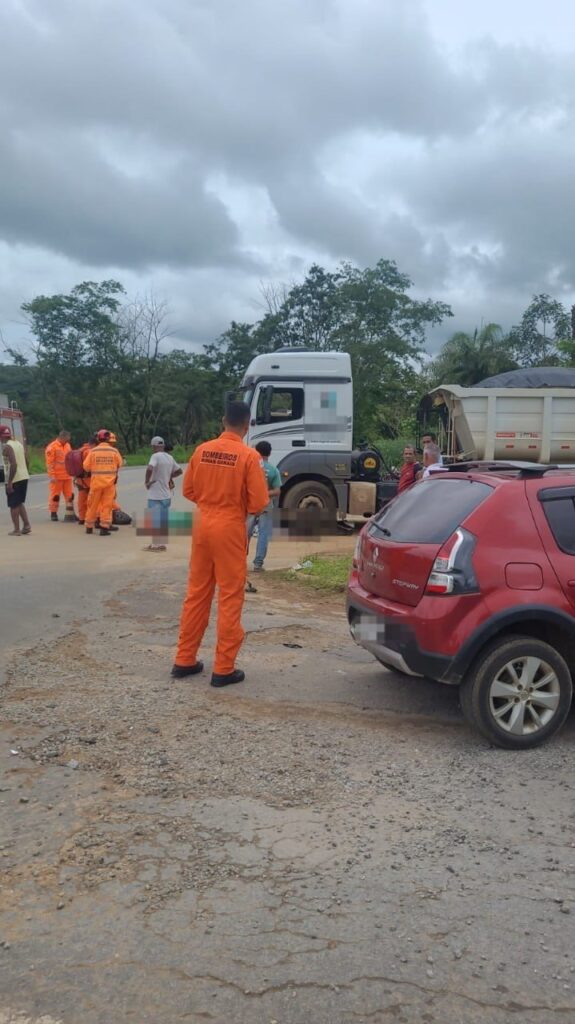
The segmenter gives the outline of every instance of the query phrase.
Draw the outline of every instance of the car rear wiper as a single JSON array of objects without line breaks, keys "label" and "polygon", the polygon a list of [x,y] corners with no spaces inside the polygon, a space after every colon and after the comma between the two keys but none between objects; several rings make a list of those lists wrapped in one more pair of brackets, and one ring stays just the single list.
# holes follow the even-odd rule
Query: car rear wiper
[{"label": "car rear wiper", "polygon": [[388,528],[380,526],[379,524],[375,523],[372,525],[380,532],[385,536],[390,537],[391,537],[391,532]]}]

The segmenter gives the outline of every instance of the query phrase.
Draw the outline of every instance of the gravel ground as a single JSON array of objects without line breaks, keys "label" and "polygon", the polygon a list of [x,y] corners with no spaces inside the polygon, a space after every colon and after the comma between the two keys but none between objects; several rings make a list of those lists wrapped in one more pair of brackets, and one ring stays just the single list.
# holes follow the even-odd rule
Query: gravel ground
[{"label": "gravel ground", "polygon": [[224,693],[208,687],[209,675],[175,684],[168,679],[185,574],[160,567],[129,579],[88,621],[63,620],[59,637],[13,653],[2,692],[0,738],[0,858],[2,882],[0,929],[0,1024],[174,1024],[179,1021],[245,1024],[405,1024],[575,1021],[575,812],[571,766],[575,720],[551,744],[527,754],[494,750],[468,732],[452,690],[388,674],[349,641],[340,598],[323,597],[294,585],[264,578],[246,605],[247,638],[241,662],[249,674],[245,684]]}]

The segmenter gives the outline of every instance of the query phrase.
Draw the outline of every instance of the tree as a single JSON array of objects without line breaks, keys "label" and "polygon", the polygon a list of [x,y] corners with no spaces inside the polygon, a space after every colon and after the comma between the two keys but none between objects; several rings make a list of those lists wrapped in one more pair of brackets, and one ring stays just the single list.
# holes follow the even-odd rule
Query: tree
[{"label": "tree", "polygon": [[460,331],[453,334],[444,345],[436,359],[431,363],[428,376],[432,387],[441,384],[457,384],[463,386],[471,386],[490,376],[517,368],[517,364],[511,354],[509,341],[498,324],[490,323],[470,334]]},{"label": "tree", "polygon": [[372,268],[360,269],[346,262],[331,272],[314,263],[302,283],[263,290],[264,307],[260,319],[252,324],[235,322],[201,353],[166,350],[170,333],[166,305],[149,296],[124,304],[124,289],[118,281],[84,282],[67,294],[38,297],[23,305],[35,340],[35,364],[19,366],[22,391],[28,388],[28,409],[33,395],[38,404],[29,436],[44,443],[55,430],[67,427],[78,441],[103,425],[115,430],[129,453],[148,441],[155,432],[185,444],[195,443],[219,428],[226,391],[235,390],[253,357],[259,354],[296,344],[316,351],[349,351],[353,365],[356,438],[398,435],[420,388],[420,371],[427,327],[452,314],[448,306],[432,300],[418,301],[409,295],[411,282],[392,261],[381,260]]},{"label": "tree", "polygon": [[40,296],[22,305],[35,339],[34,354],[47,401],[53,412],[56,427],[70,429],[83,436],[88,436],[101,417],[103,389],[100,381],[117,363],[119,331],[116,319],[124,289],[118,281],[108,280],[100,283],[84,282],[76,287],[67,295]]},{"label": "tree", "polygon": [[533,295],[532,301],[525,311],[519,325],[512,328],[510,333],[511,345],[514,357],[520,365],[529,366],[555,365],[560,362],[562,346],[571,339],[571,322],[570,317],[563,305],[546,294]]},{"label": "tree", "polygon": [[103,379],[112,419],[117,426],[128,451],[135,450],[148,440],[157,430],[158,419],[162,411],[160,396],[160,384],[164,369],[162,347],[171,334],[167,324],[167,304],[150,294],[121,307],[118,311],[116,321],[118,330],[115,360]]},{"label": "tree", "polygon": [[412,281],[400,272],[393,261],[380,260],[374,268],[359,269],[345,262],[334,272],[328,272],[318,265],[313,265],[302,283],[293,287],[282,305],[273,316],[265,316],[256,328],[255,337],[269,351],[287,344],[323,351],[329,350],[346,351],[351,355],[354,379],[355,427],[357,438],[375,438],[383,434],[394,436],[405,417],[406,396],[417,392],[417,374],[423,351],[426,327],[452,315],[448,305],[430,300],[418,301],[407,294]]}]

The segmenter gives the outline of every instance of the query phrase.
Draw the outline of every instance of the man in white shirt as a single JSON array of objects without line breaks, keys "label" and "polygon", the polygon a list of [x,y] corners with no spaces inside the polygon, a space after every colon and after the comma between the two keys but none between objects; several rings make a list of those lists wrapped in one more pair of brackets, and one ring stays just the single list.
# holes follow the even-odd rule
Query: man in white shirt
[{"label": "man in white shirt", "polygon": [[443,467],[441,453],[439,447],[433,443],[429,443],[424,449],[424,470],[421,479],[425,479],[437,472],[447,471],[447,467]]},{"label": "man in white shirt", "polygon": [[161,535],[167,535],[168,513],[171,503],[171,496],[174,478],[182,474],[182,470],[171,455],[166,452],[164,439],[156,435],[151,441],[152,455],[146,469],[145,485],[148,492],[148,509],[152,510],[152,524],[154,531],[152,543],[148,546],[147,550],[154,551],[161,551],[166,550],[166,545],[153,543],[158,531]]}]

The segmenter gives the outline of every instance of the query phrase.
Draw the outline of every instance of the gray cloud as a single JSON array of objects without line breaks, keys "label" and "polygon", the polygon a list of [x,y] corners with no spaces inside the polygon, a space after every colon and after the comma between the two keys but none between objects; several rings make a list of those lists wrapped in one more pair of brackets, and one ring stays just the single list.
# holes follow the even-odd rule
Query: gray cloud
[{"label": "gray cloud", "polygon": [[[16,257],[22,276],[0,289],[0,319],[9,324],[30,287],[43,291],[67,287],[88,276],[118,276],[132,288],[161,288],[183,324],[182,337],[198,342],[224,328],[229,319],[255,317],[258,280],[288,280],[315,258],[330,265],[345,257],[363,265],[394,257],[422,291],[454,303],[456,315],[448,330],[480,317],[516,319],[534,291],[551,288],[567,299],[574,292],[575,265],[571,250],[575,78],[571,53],[531,44],[511,45],[484,35],[459,47],[439,36],[431,0],[299,0],[281,4],[257,0],[50,0],[7,0],[0,9],[3,54],[0,77],[0,269]],[[563,18],[562,36],[575,26],[570,9]],[[441,32],[447,22],[449,0],[443,0]]]}]

